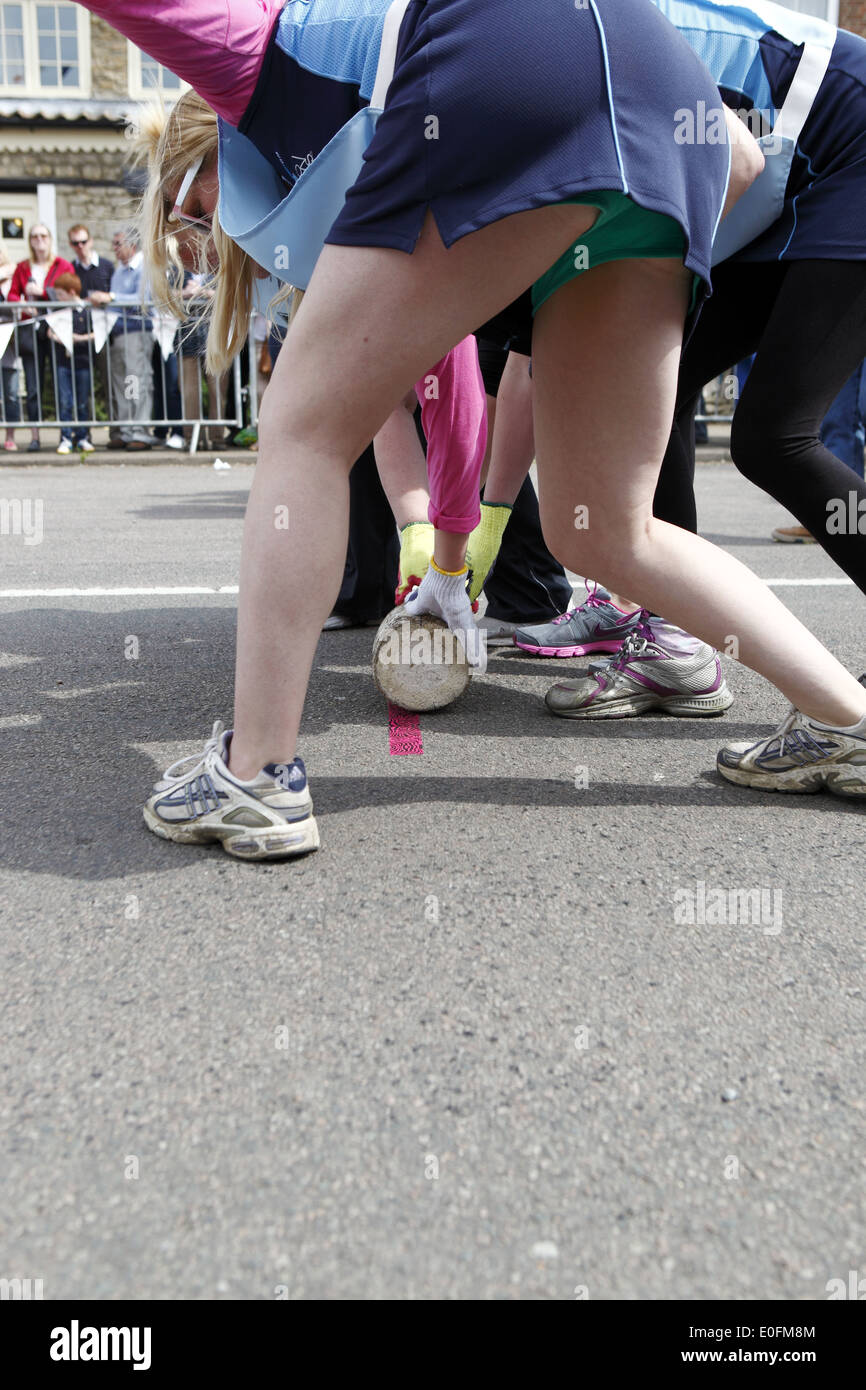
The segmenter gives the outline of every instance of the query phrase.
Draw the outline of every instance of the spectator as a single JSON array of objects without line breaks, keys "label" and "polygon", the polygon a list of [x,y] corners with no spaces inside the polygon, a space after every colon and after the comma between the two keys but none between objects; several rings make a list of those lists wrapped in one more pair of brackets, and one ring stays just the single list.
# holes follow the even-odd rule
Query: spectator
[{"label": "spectator", "polygon": [[[80,280],[82,287],[81,297],[88,300],[95,307],[105,308],[111,301],[111,278],[115,267],[110,258],[97,254],[89,229],[82,223],[71,226],[68,232],[69,245],[73,253],[73,270]],[[110,415],[110,394],[108,374],[108,354],[100,352],[95,359],[95,366],[106,406]],[[119,448],[123,447],[117,427],[109,426],[109,445]]]},{"label": "spectator", "polygon": [[[52,340],[58,420],[62,422],[58,454],[69,454],[74,446],[81,452],[93,452],[93,446],[86,427],[76,429],[71,422],[89,419],[90,414],[91,376],[88,343],[93,337],[86,308],[78,307],[72,310],[73,334],[73,350],[71,356],[56,332],[49,326],[48,337]],[[56,299],[61,302],[72,303],[80,299],[82,286],[79,277],[73,273],[65,273],[57,277],[53,289]]]},{"label": "spectator", "polygon": [[[186,270],[181,297],[187,301],[188,321],[181,331],[181,344],[183,407],[184,419],[201,419],[203,415],[202,375],[206,349],[207,331],[203,318],[206,301],[214,297],[214,288],[200,275]],[[224,376],[217,377],[207,374],[209,420],[220,419]],[[222,431],[203,431],[203,442],[208,449],[220,447]],[[188,439],[192,431],[187,426],[183,432]]]},{"label": "spectator", "polygon": [[[52,235],[44,224],[36,223],[29,232],[30,257],[16,265],[8,300],[44,303],[48,297],[46,292],[54,283],[60,274],[73,272],[69,261],[54,255]],[[27,414],[32,426],[42,420],[42,393],[48,350],[48,343],[44,319],[37,322],[23,322],[18,334],[18,351],[23,361],[27,396]],[[28,451],[40,451],[39,430],[33,427]],[[30,312],[25,318],[31,319],[36,316]]]},{"label": "spectator", "polygon": [[[179,422],[183,413],[180,385],[178,346],[178,320],[173,316],[166,314],[165,310],[159,310],[160,322],[168,327],[175,324],[170,353],[165,357],[159,340],[154,319],[154,342],[152,360],[154,379],[154,420],[164,419],[173,422]],[[155,425],[152,433],[156,440],[176,450],[186,447],[179,423]]]},{"label": "spectator", "polygon": [[81,282],[81,297],[89,300],[92,305],[103,307],[111,302],[111,281],[115,263],[107,258],[100,257],[95,250],[93,240],[87,227],[82,224],[75,224],[68,232],[69,245],[73,253],[73,270]]},{"label": "spectator", "polygon": [[[8,451],[16,451],[13,422],[20,421],[20,406],[17,381],[17,351],[14,334],[10,339],[0,359],[0,403],[5,431],[5,439],[4,448]],[[5,302],[10,288],[15,267],[8,259],[4,249],[0,244],[0,302]],[[0,325],[10,322],[11,312],[7,310],[0,319]]]},{"label": "spectator", "polygon": [[112,275],[110,292],[115,303],[123,308],[122,316],[113,330],[110,345],[110,363],[112,415],[116,420],[128,422],[120,426],[121,445],[129,450],[144,450],[152,447],[153,440],[145,425],[152,418],[153,398],[153,376],[152,361],[153,337],[143,305],[148,297],[143,279],[143,260],[138,232],[129,228],[115,233],[113,240],[113,248],[119,262]]}]

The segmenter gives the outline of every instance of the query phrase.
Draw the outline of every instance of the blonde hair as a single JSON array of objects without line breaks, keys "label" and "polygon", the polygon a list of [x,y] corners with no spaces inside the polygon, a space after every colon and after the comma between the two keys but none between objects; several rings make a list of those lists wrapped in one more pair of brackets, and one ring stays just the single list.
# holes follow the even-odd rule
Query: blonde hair
[{"label": "blonde hair", "polygon": [[34,251],[32,244],[32,236],[34,231],[38,228],[42,229],[48,236],[49,256],[48,264],[54,260],[56,255],[54,245],[54,240],[50,229],[45,223],[37,221],[30,228],[28,232],[28,247],[29,253],[28,258],[32,264],[35,263]]},{"label": "blonde hair", "polygon": [[[210,106],[193,90],[186,90],[169,112],[157,105],[146,109],[140,120],[135,140],[140,158],[147,162],[148,180],[140,215],[143,247],[155,300],[182,320],[189,316],[181,295],[182,271],[173,225],[167,216],[168,188],[176,189],[188,169],[200,158],[203,168],[214,167],[218,148],[217,116]],[[204,313],[208,321],[206,367],[215,376],[225,371],[246,342],[253,305],[257,264],[223,232],[215,209],[210,236],[205,233],[199,238],[198,271],[213,279],[214,296]],[[219,269],[214,273],[208,263],[208,243],[211,237],[218,257]]]}]

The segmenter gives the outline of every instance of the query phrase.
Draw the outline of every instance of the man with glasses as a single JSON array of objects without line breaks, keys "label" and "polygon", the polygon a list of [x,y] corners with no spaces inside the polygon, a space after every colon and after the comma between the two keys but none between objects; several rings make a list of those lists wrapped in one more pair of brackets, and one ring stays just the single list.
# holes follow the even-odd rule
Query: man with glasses
[{"label": "man with glasses", "polygon": [[141,306],[151,298],[143,281],[143,260],[138,232],[130,228],[115,232],[112,244],[119,263],[113,272],[110,291],[113,301],[123,311],[111,335],[110,352],[112,417],[123,422],[120,428],[121,443],[128,451],[152,448],[153,438],[146,427],[153,415],[153,372],[152,363],[153,341],[148,311]]},{"label": "man with glasses", "polygon": [[[81,282],[81,297],[88,300],[93,306],[103,307],[111,302],[110,285],[115,263],[96,252],[91,234],[85,224],[76,224],[68,230],[68,242],[73,254],[72,262],[74,271]],[[108,383],[107,354],[103,351],[94,358],[105,401],[110,413],[110,395]],[[122,444],[119,432],[113,428],[109,430],[109,444],[119,448]],[[87,452],[87,446],[90,442],[89,435],[82,446]]]},{"label": "man with glasses", "polygon": [[88,228],[82,224],[77,224],[68,230],[68,241],[73,254],[73,268],[81,281],[82,289],[82,298],[86,298],[94,305],[103,306],[111,301],[110,287],[114,264],[110,259],[101,257],[95,250],[93,240]]}]

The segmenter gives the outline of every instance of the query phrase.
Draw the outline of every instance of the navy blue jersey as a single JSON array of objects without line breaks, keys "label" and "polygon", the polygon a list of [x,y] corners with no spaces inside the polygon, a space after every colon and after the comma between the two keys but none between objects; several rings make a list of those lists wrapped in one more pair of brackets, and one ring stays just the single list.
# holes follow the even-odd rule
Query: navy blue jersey
[{"label": "navy blue jersey", "polygon": [[339,129],[371,99],[384,21],[391,0],[289,0],[277,19],[253,95],[239,125],[276,168],[286,186],[290,188]]},{"label": "navy blue jersey", "polygon": [[763,113],[770,128],[787,95],[806,41],[816,39],[832,49],[828,68],[800,137],[787,185],[783,214],[737,256],[739,260],[788,259],[866,259],[866,40],[811,17],[762,0],[733,5],[710,0],[653,0],[662,13],[674,24],[710,72],[727,104],[737,110]]},{"label": "navy blue jersey", "polygon": [[[391,247],[411,253],[429,209],[445,245],[512,213],[551,204],[594,190],[621,190],[644,208],[675,218],[685,232],[685,265],[708,281],[712,238],[720,215],[729,168],[728,146],[684,146],[674,140],[673,113],[679,106],[719,100],[708,74],[686,43],[647,0],[533,0],[531,15],[510,0],[411,0],[401,23],[394,76],[360,171],[325,239],[336,244]],[[388,0],[291,0],[275,24],[255,91],[238,127],[291,192],[300,178],[315,180],[316,159],[327,143],[371,98]],[[231,181],[233,205],[243,205],[244,145],[226,141],[220,180]],[[268,246],[279,247],[279,218],[267,224]],[[243,247],[246,237],[230,231]]]}]

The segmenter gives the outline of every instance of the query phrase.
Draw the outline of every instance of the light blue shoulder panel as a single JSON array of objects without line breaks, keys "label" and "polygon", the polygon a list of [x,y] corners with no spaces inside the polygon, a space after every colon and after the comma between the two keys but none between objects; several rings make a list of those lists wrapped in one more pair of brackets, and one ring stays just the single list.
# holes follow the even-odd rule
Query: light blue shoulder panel
[{"label": "light blue shoulder panel", "polygon": [[653,0],[659,10],[675,25],[710,72],[717,85],[741,93],[755,109],[773,111],[772,96],[760,54],[760,40],[771,29],[798,46],[810,39],[832,47],[835,30],[825,22],[765,0],[753,0],[748,4],[725,4],[712,0]]},{"label": "light blue shoulder panel", "polygon": [[359,86],[361,95],[366,100],[370,99],[374,85],[384,19],[390,0],[289,0],[279,17],[276,39],[277,46],[305,69],[318,75]]}]

